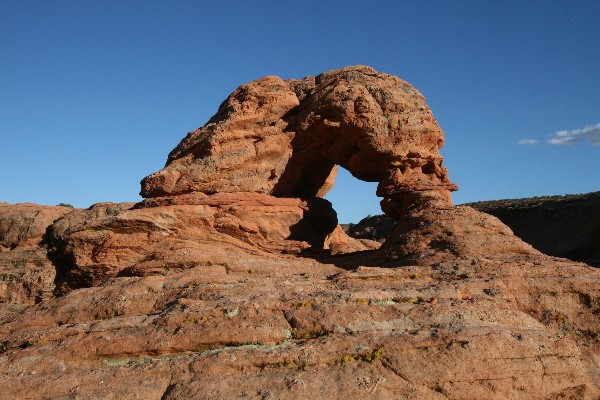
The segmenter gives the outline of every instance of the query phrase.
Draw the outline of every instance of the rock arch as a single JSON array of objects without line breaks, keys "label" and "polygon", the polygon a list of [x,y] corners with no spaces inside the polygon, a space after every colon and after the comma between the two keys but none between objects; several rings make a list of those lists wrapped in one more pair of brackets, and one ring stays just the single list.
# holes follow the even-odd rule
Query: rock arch
[{"label": "rock arch", "polygon": [[332,186],[336,173],[336,165],[341,165],[359,179],[378,183],[377,195],[383,198],[381,205],[384,212],[399,220],[410,205],[433,201],[451,203],[450,192],[458,187],[450,181],[439,150],[444,144],[443,134],[422,95],[411,85],[395,76],[378,72],[367,66],[353,66],[326,72],[315,77],[284,81],[276,76],[268,76],[240,86],[223,102],[218,111],[205,126],[188,134],[170,154],[164,168],[142,180],[142,196],[146,198],[190,193],[251,192],[283,197],[323,197]]}]

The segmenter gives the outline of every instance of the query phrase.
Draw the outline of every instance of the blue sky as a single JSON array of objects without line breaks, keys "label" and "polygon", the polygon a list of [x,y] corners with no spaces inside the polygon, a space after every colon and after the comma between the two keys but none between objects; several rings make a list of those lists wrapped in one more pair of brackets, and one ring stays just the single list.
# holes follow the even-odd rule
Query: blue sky
[{"label": "blue sky", "polygon": [[[600,191],[600,1],[262,1],[60,1],[0,0],[0,201],[51,204],[66,202],[83,208],[100,201],[138,201],[139,179],[163,167],[168,152],[190,131],[203,125],[229,93],[241,84],[270,74],[296,79],[347,65],[365,64],[403,78],[423,93],[446,136],[446,145],[442,150],[451,177],[461,188],[454,195],[455,204],[480,200]],[[343,222],[356,222],[366,215],[380,213],[374,183],[363,183],[342,171],[329,197]]]}]

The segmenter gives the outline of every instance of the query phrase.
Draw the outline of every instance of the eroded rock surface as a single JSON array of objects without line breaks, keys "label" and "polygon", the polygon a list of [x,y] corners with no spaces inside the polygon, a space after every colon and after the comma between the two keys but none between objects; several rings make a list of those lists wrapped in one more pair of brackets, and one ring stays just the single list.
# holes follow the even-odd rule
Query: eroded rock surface
[{"label": "eroded rock surface", "polygon": [[426,206],[412,208],[407,216],[401,221],[397,222],[378,251],[348,255],[345,259],[349,265],[374,265],[395,267],[405,265],[429,265],[433,262],[442,261],[449,257],[459,260],[474,260],[484,257],[510,257],[516,254],[540,255],[539,251],[515,236],[509,227],[493,216],[473,209],[467,206],[455,206],[434,209]]},{"label": "eroded rock surface", "polygon": [[432,253],[422,252],[418,266],[389,267],[345,266],[343,258],[321,261],[289,255],[273,255],[243,249],[215,236],[210,244],[186,254],[188,266],[168,269],[157,259],[155,275],[145,260],[138,266],[148,274],[111,278],[98,287],[80,289],[19,311],[0,316],[1,353],[0,358],[0,398],[150,398],[181,399],[277,398],[282,399],[308,398],[455,399],[597,399],[600,394],[600,286],[600,270],[535,253],[489,253],[466,259],[451,252]]},{"label": "eroded rock surface", "polygon": [[19,304],[30,304],[51,297],[56,273],[54,266],[47,257],[47,250],[41,243],[47,228],[55,220],[74,210],[70,207],[52,206],[44,206],[28,203],[13,205],[5,203],[0,203],[0,303]]},{"label": "eroded rock surface", "polygon": [[421,202],[420,192],[437,192],[439,197],[450,203],[450,191],[457,188],[450,180],[438,151],[444,143],[444,137],[422,95],[408,83],[394,76],[377,72],[370,67],[356,66],[330,71],[314,77],[285,81],[272,75],[241,86],[229,96],[205,126],[188,134],[170,154],[165,168],[142,180],[142,196],[149,197],[185,194],[194,191],[208,193],[231,192],[252,192],[284,197],[323,197],[331,187],[336,171],[336,165],[341,165],[359,179],[379,183],[377,194],[384,198],[383,210],[396,218],[404,213],[407,206],[405,193],[410,193],[409,204]]},{"label": "eroded rock surface", "polygon": [[384,214],[373,216],[369,215],[361,220],[357,223],[351,223],[342,226],[345,231],[351,237],[359,239],[367,239],[379,242],[384,242],[385,239],[395,226],[396,221]]},{"label": "eroded rock surface", "polygon": [[227,264],[232,256],[237,258],[241,254],[262,254],[266,256],[284,253],[298,253],[302,251],[330,249],[334,254],[373,248],[347,236],[337,226],[337,215],[327,200],[316,198],[305,200],[297,198],[281,198],[255,193],[220,193],[212,195],[192,193],[184,195],[148,199],[141,203],[99,203],[85,210],[78,210],[56,221],[48,230],[48,240],[50,255],[58,270],[56,293],[63,294],[75,288],[97,286],[111,278],[119,276],[141,276],[170,273],[187,269],[203,263]]},{"label": "eroded rock surface", "polygon": [[[484,213],[494,215],[510,228],[515,235],[543,253],[554,256],[567,258],[573,261],[584,262],[595,267],[600,267],[600,191],[578,195],[550,196],[477,202],[466,205]],[[358,223],[346,226],[347,233],[353,238],[368,239],[383,242],[396,224],[395,220],[385,215],[368,216]]]},{"label": "eroded rock surface", "polygon": [[579,195],[549,196],[521,199],[490,201],[469,204],[474,208],[493,215],[497,217],[510,227],[521,238],[539,250],[547,254],[583,262],[596,267],[600,267],[600,192]]},{"label": "eroded rock surface", "polygon": [[[1,399],[26,398],[222,398],[336,398],[481,399],[597,399],[600,394],[600,270],[541,254],[520,240],[496,218],[467,207],[412,207],[408,217],[398,223],[381,249],[336,256],[317,252],[300,257],[294,252],[310,247],[309,242],[290,239],[293,225],[304,219],[310,205],[300,199],[282,199],[262,194],[225,193],[212,195],[194,194],[149,199],[141,203],[100,203],[86,210],[72,210],[51,224],[46,234],[53,262],[71,267],[60,270],[59,296],[25,308],[0,307],[0,369]],[[316,221],[322,222],[328,212],[324,202]],[[319,229],[303,230],[311,237]],[[268,218],[265,211],[279,210]]]}]

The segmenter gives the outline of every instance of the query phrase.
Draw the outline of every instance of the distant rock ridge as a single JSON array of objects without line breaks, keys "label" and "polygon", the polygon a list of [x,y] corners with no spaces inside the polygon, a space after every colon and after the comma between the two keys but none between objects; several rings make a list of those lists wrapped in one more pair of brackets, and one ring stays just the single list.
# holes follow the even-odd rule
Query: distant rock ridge
[{"label": "distant rock ridge", "polygon": [[[600,191],[585,194],[557,196],[545,196],[528,198],[484,201],[464,204],[477,210],[497,217],[513,231],[515,235],[545,254],[583,262],[595,267],[600,267]],[[367,239],[383,242],[394,227],[396,221],[385,215],[367,216],[356,224],[346,224],[345,229],[349,236],[358,239]]]},{"label": "distant rock ridge", "polygon": [[582,262],[600,268],[600,191],[581,195],[547,196],[520,199],[489,201],[466,204],[481,211],[495,216],[511,228],[516,235],[539,250],[546,254]]}]

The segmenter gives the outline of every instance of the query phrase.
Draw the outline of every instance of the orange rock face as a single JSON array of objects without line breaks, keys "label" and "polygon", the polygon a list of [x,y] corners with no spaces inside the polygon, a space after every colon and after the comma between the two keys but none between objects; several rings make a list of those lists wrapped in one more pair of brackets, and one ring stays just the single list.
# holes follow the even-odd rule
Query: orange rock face
[{"label": "orange rock face", "polygon": [[47,227],[55,220],[68,213],[73,211],[73,208],[65,207],[42,206],[30,203],[11,205],[4,203],[0,203],[0,303],[17,304],[30,304],[51,297],[56,273],[54,266],[47,257],[47,251],[41,243]]},{"label": "orange rock face", "polygon": [[27,307],[0,309],[0,399],[33,398],[162,398],[166,399],[245,398],[295,399],[299,398],[460,399],[597,399],[600,394],[599,358],[600,350],[600,269],[542,255],[524,244],[495,219],[465,207],[443,209],[436,215],[429,209],[411,211],[415,226],[403,225],[381,250],[331,257],[303,257],[271,251],[259,243],[253,245],[246,239],[259,237],[256,233],[237,238],[209,226],[222,216],[230,220],[221,226],[236,233],[228,207],[246,211],[277,200],[266,196],[238,199],[227,196],[221,199],[204,195],[188,198],[154,199],[140,208],[106,203],[71,213],[52,224],[53,236],[66,239],[65,253],[81,264],[66,282],[78,282],[73,278],[90,274],[101,265],[113,275],[91,283],[96,286],[78,289]]},{"label": "orange rock face", "polygon": [[212,195],[201,193],[192,193],[184,195],[148,199],[136,205],[132,203],[99,203],[86,210],[74,211],[50,226],[47,237],[50,256],[57,268],[57,293],[64,293],[77,288],[97,286],[112,278],[120,276],[142,276],[168,273],[188,269],[203,263],[227,263],[238,254],[264,254],[296,253],[311,249],[321,250],[331,248],[336,253],[368,249],[362,243],[345,235],[343,231],[336,231],[337,217],[329,202],[319,198],[304,200],[296,198],[281,198],[255,193],[219,193]]},{"label": "orange rock face", "polygon": [[358,66],[330,71],[315,77],[284,81],[272,75],[243,85],[231,94],[205,126],[191,133],[170,153],[166,167],[142,180],[142,196],[151,197],[183,194],[195,191],[207,193],[228,192],[254,192],[283,197],[323,197],[332,186],[338,164],[359,179],[379,183],[378,193],[387,204],[383,211],[393,214],[401,214],[406,210],[396,207],[405,192],[441,191],[449,202],[449,191],[458,189],[450,180],[438,151],[444,143],[443,135],[422,95],[409,84],[394,76],[377,72],[370,67]]}]

